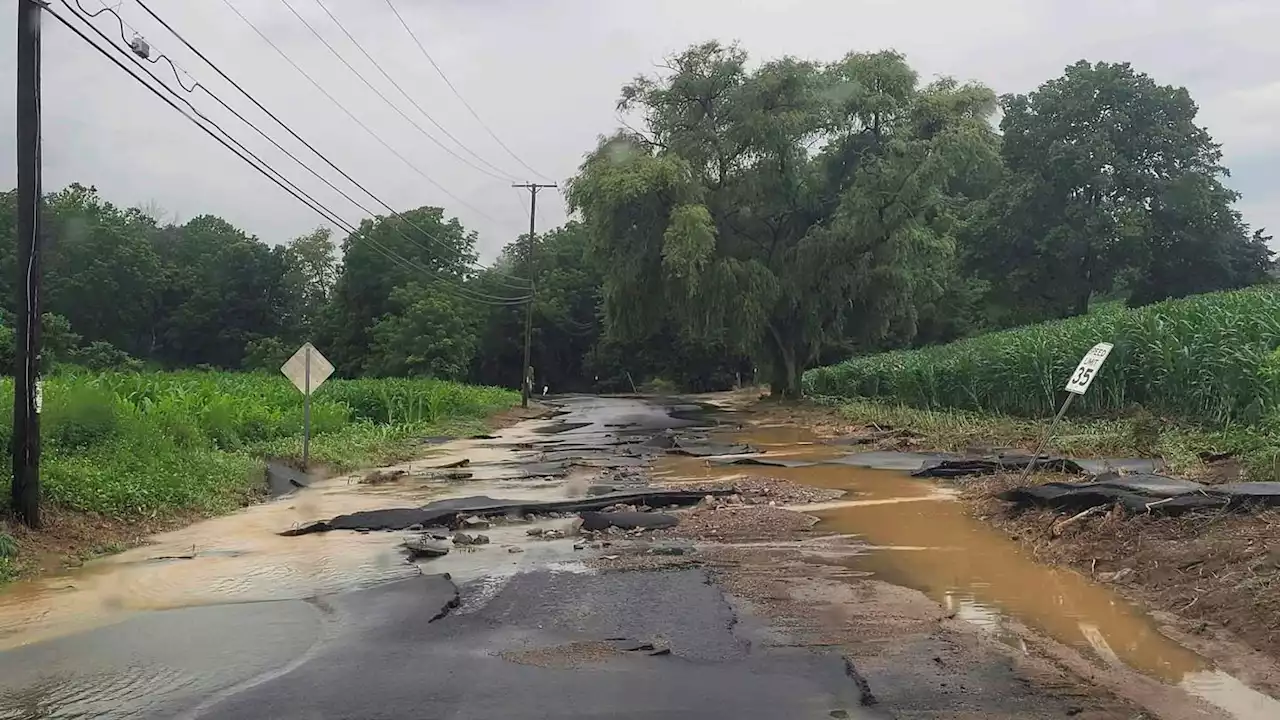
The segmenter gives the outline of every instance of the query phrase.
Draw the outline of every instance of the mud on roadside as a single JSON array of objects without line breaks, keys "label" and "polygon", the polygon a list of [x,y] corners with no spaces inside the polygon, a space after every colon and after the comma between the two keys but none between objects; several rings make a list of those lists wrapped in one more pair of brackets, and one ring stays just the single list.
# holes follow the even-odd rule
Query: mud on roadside
[{"label": "mud on roadside", "polygon": [[[1018,510],[996,497],[1020,482],[1015,474],[953,480],[968,514],[1006,533],[1040,563],[1072,569],[1150,610],[1164,633],[1248,683],[1275,693],[1280,692],[1280,509],[1243,512],[1199,512],[1177,517],[1131,514],[1118,507],[1077,517],[1048,510]],[[859,438],[864,449],[933,451],[951,448],[934,447],[927,436],[909,427],[885,428],[849,423],[828,407],[804,405],[781,411],[790,421],[809,423],[816,434],[830,438]],[[1029,448],[1026,436],[990,438],[992,444],[1000,447]],[[1079,478],[1039,473],[1028,482],[1071,481]],[[1209,483],[1213,478],[1197,474],[1196,480]]]},{"label": "mud on roadside", "polygon": [[[995,496],[1019,483],[1017,476],[995,476],[964,481],[960,497],[976,517],[1010,534],[1040,562],[1072,568],[1097,581],[1112,586],[1123,595],[1157,611],[1166,633],[1246,680],[1280,692],[1280,670],[1273,659],[1265,661],[1234,646],[1237,641],[1272,658],[1280,657],[1280,511],[1194,513],[1176,517],[1131,514],[1118,507],[1094,513],[1071,516],[1048,510],[1016,510]],[[1040,476],[1031,482],[1053,480],[1053,476]]]}]

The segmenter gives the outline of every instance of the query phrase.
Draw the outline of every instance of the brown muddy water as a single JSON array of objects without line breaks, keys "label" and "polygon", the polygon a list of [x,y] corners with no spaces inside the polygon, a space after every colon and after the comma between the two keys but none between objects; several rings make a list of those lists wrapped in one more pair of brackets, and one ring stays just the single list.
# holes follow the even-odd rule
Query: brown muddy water
[{"label": "brown muddy water", "polygon": [[[88,563],[73,571],[13,584],[0,591],[0,651],[82,631],[123,620],[140,612],[210,605],[307,598],[355,589],[420,574],[418,566],[407,562],[400,545],[411,533],[325,533],[283,538],[277,533],[301,524],[357,511],[419,505],[442,498],[483,494],[516,499],[559,499],[574,491],[574,477],[555,482],[522,477],[517,462],[538,460],[537,453],[509,446],[537,438],[538,423],[528,423],[502,431],[495,440],[460,440],[433,448],[427,457],[389,469],[405,470],[406,477],[383,485],[361,485],[359,474],[318,481],[305,491],[151,538],[153,543]],[[460,552],[432,564],[430,572],[450,572],[462,579],[510,572],[522,562],[547,562],[572,555],[572,541],[539,543],[525,554]],[[495,548],[529,544],[523,527],[488,531]],[[441,466],[464,458],[471,461],[470,479],[459,483],[441,482]]]},{"label": "brown muddy water", "polygon": [[[656,474],[669,482],[718,480],[747,475],[765,475],[808,485],[847,491],[845,498],[831,503],[794,507],[821,518],[817,529],[857,537],[869,546],[862,552],[814,558],[923,592],[957,615],[1015,646],[1021,645],[1018,635],[1008,628],[1013,620],[1083,652],[1097,664],[1127,667],[1181,688],[1241,720],[1280,719],[1280,702],[1252,689],[1162,633],[1146,613],[1109,589],[1071,570],[1040,565],[1023,552],[1013,539],[968,515],[951,490],[934,480],[914,478],[904,472],[864,469],[835,464],[802,467],[712,466],[702,458],[668,457],[657,461]],[[774,457],[820,462],[848,454],[850,449],[824,444],[802,427],[756,426],[721,439],[725,442],[746,442]]]}]

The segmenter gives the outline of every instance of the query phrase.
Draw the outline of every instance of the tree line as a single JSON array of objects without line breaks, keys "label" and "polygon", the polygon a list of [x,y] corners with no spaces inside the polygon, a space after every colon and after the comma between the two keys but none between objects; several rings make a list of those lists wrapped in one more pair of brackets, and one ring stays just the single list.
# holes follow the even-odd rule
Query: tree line
[{"label": "tree line", "polygon": [[[1249,228],[1236,210],[1219,146],[1195,120],[1198,109],[1186,89],[1161,85],[1127,64],[1078,62],[1030,93],[1000,96],[981,84],[944,78],[925,83],[898,52],[853,53],[831,64],[786,57],[753,65],[740,47],[711,42],[692,47],[622,88],[617,109],[627,124],[589,151],[566,191],[573,220],[533,239],[514,238],[489,269],[476,267],[476,234],[435,206],[368,220],[340,241],[324,228],[272,246],[213,215],[167,224],[141,209],[114,207],[90,188],[75,184],[45,198],[46,359],[98,367],[153,366],[274,370],[304,339],[314,341],[346,376],[427,375],[516,387],[521,376],[524,307],[500,300],[528,293],[515,278],[535,279],[533,363],[536,380],[557,390],[619,391],[660,379],[689,390],[719,389],[760,372],[778,394],[798,394],[804,369],[863,352],[944,342],[993,329],[1086,313],[1099,301],[1135,304],[1270,281],[1274,260],[1264,230]],[[14,268],[14,193],[7,193],[0,214],[0,293],[11,328]]]}]

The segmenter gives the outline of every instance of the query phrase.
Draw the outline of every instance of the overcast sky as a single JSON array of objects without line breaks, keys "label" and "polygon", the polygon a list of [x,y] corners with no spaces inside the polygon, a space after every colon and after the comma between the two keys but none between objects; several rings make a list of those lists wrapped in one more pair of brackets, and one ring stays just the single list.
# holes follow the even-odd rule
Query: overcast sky
[{"label": "overcast sky", "polygon": [[[757,59],[785,55],[832,61],[849,52],[896,48],[927,78],[940,74],[984,82],[999,92],[1026,92],[1078,59],[1132,62],[1160,82],[1187,86],[1202,108],[1201,121],[1223,146],[1247,223],[1280,230],[1280,131],[1280,45],[1274,42],[1280,3],[1268,0],[774,0],[392,0],[458,90],[515,154],[546,176],[561,182],[572,174],[586,151],[618,125],[613,111],[620,86],[666,55],[707,39],[738,41]],[[313,0],[146,0],[157,13],[334,162],[396,209],[436,203],[479,232],[482,257],[489,258],[526,227],[528,196],[448,155],[394,111],[334,57],[285,5],[287,1],[412,120],[476,165],[484,166],[451,142],[380,75]],[[205,212],[222,216],[269,242],[282,242],[323,222],[316,214],[243,164],[49,17],[44,22],[44,112],[45,188],[53,190],[73,181],[96,185],[106,198],[122,205],[155,204],[180,221]],[[383,0],[320,0],[436,121],[485,161],[522,180],[531,175],[489,136],[435,73]],[[247,115],[253,108],[131,0],[106,0],[153,45]],[[350,222],[364,215],[198,92],[193,102]],[[0,185],[14,183],[14,0],[5,0],[0,19],[0,46],[7,68],[1,76]],[[365,124],[435,182],[435,186],[373,138],[297,72],[224,3],[231,2]],[[553,191],[539,197],[539,228],[551,227],[565,219],[562,199]],[[293,151],[306,152],[256,110],[251,117]],[[95,22],[118,39],[114,20],[103,14]],[[341,180],[322,163],[304,157],[336,183]],[[103,0],[80,0],[87,10],[101,9]],[[356,199],[381,212],[375,202],[360,194]]]}]

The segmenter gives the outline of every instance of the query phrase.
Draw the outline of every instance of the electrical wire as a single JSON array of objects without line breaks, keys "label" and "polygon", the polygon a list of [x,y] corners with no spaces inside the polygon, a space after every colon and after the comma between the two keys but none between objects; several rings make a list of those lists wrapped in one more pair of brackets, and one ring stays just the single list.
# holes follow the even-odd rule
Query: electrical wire
[{"label": "electrical wire", "polygon": [[[138,5],[265,114],[329,166],[384,208],[393,216],[407,223],[445,251],[452,252],[448,244],[400,213],[337,165],[327,156],[302,137],[274,113],[265,106],[148,6],[143,0],[137,0]],[[216,101],[290,157],[347,199],[370,215],[375,214],[341,190],[286,149],[206,87],[195,81],[189,72],[182,70],[193,82],[192,88],[188,90],[177,76],[179,68],[166,56],[160,55],[168,61],[180,86],[189,92],[199,89]],[[499,275],[524,284],[514,284],[498,280],[500,284],[512,289],[524,291],[529,290],[529,280],[511,274],[494,271]],[[97,13],[88,12],[80,4],[80,0],[75,0],[82,11],[94,17],[102,12],[110,12],[122,24],[121,35],[124,40],[124,22],[115,11],[105,7]],[[419,244],[401,233],[411,243],[425,251]],[[489,269],[481,267],[476,270],[483,272]]]},{"label": "electrical wire", "polygon": [[354,122],[408,167],[425,180],[462,205],[491,221],[497,222],[494,218],[484,211],[459,198],[394,148],[353,113],[298,64],[228,0],[221,1],[229,8],[261,38],[319,91]]},{"label": "electrical wire", "polygon": [[363,83],[367,87],[403,119],[425,137],[455,158],[477,171],[499,180],[511,181],[513,177],[496,174],[473,163],[449,148],[428,132],[393,103],[340,53],[317,31],[313,25],[286,0],[279,1],[320,41],[322,45]]},{"label": "electrical wire", "polygon": [[550,182],[555,181],[534,169],[522,159],[488,126],[455,86],[427,50],[425,46],[407,23],[391,0],[384,0],[396,17],[400,24],[413,40],[421,52],[456,97],[494,141],[523,167],[539,177]]},{"label": "electrical wire", "polygon": [[211,130],[127,66],[50,7],[46,6],[46,10],[88,44],[207,134],[323,218],[345,229],[356,238],[365,240],[380,254],[408,269],[419,271],[455,292],[462,298],[483,304],[497,306],[525,304],[532,296],[517,298],[500,298],[471,290],[463,286],[451,284],[446,278],[402,256],[356,228],[302,190],[202,113],[189,102],[163,83],[143,65],[131,52],[113,44],[97,27],[81,16],[64,0],[63,4],[78,18],[87,24],[112,48],[132,58],[157,84],[182,101],[198,116],[228,139],[224,139]]},{"label": "electrical wire", "polygon": [[[429,121],[447,137],[482,164],[495,171],[497,175],[479,168],[459,156],[414,123],[416,127],[438,145],[460,160],[494,178],[509,181],[516,181],[516,177],[484,159],[452,134],[418,103],[383,67],[346,28],[321,0],[313,0],[360,52],[382,75],[403,96]],[[280,0],[310,29],[310,24],[290,6],[287,0]],[[368,82],[358,71],[357,74],[363,81],[390,105],[390,101]],[[313,29],[313,33],[341,60],[341,56]],[[349,63],[343,60],[349,69],[356,72]],[[399,108],[391,106],[399,112]]]}]

